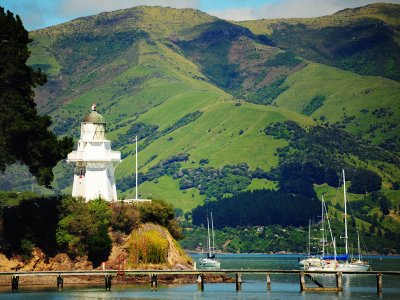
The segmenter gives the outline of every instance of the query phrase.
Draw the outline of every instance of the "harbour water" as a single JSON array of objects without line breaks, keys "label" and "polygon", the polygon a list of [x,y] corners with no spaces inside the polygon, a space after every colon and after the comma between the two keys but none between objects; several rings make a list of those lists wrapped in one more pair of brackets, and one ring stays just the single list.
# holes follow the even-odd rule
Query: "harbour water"
[{"label": "harbour water", "polygon": [[[114,282],[111,291],[105,291],[103,286],[65,286],[63,291],[58,292],[55,285],[50,287],[35,287],[21,286],[17,293],[12,294],[9,287],[1,287],[0,292],[0,299],[108,299],[172,299],[176,300],[185,299],[277,299],[285,300],[294,299],[308,300],[317,299],[327,300],[352,299],[400,299],[400,278],[396,276],[383,276],[383,294],[380,296],[376,294],[376,276],[360,275],[347,275],[343,277],[343,285],[344,291],[339,293],[331,292],[327,293],[315,292],[299,293],[299,279],[297,275],[273,275],[271,277],[271,291],[267,291],[266,278],[262,275],[243,275],[242,291],[235,292],[235,283],[222,283],[214,284],[205,282],[204,292],[197,291],[197,284],[168,285],[159,284],[157,291],[150,291],[150,284],[144,285],[119,285]],[[217,256],[221,262],[221,269],[269,269],[290,270],[297,269],[297,262],[298,256],[294,255],[237,254],[226,254]],[[374,270],[389,271],[400,271],[400,257],[391,257],[384,256],[369,258]],[[327,286],[335,286],[335,280],[331,275],[319,275],[318,279]],[[193,260],[198,261],[199,255],[193,255]],[[312,286],[311,281],[307,284]]]}]

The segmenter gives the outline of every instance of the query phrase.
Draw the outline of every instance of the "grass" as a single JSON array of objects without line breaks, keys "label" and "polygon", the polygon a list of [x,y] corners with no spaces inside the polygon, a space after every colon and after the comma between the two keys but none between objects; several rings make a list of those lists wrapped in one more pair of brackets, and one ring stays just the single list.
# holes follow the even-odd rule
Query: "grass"
[{"label": "grass", "polygon": [[[168,176],[163,176],[152,182],[146,182],[142,184],[138,187],[140,198],[149,199],[161,199],[171,204],[175,207],[181,208],[184,212],[189,211],[194,208],[204,203],[204,195],[200,195],[197,189],[187,190],[183,191],[179,189],[179,182],[175,180]],[[135,198],[135,189],[133,189],[121,194],[120,197],[124,196],[129,199],[130,198]]]},{"label": "grass", "polygon": [[[209,166],[216,167],[221,167],[227,164],[233,164],[241,162],[247,162],[252,170],[258,167],[268,170],[272,167],[277,165],[279,159],[275,155],[276,149],[286,145],[286,141],[273,139],[262,132],[269,122],[283,121],[293,117],[303,123],[310,122],[307,118],[294,114],[288,110],[245,103],[237,108],[232,101],[218,101],[205,106],[196,107],[204,112],[202,116],[195,121],[157,140],[140,153],[140,161],[145,162],[153,155],[157,153],[158,157],[142,169],[144,171],[164,159],[178,153],[190,153],[190,160],[183,164],[183,168],[197,167],[200,159],[209,158]],[[118,169],[121,174],[132,167],[125,168],[125,160]],[[164,106],[170,105],[168,100],[157,108],[165,113]],[[171,118],[160,114],[160,120]],[[146,120],[147,112],[139,120]],[[243,134],[239,135],[240,130],[243,130]],[[152,109],[148,114],[154,114]],[[133,149],[134,145],[131,145],[129,149]],[[131,167],[131,161],[127,161]],[[183,109],[182,115],[186,113]]]},{"label": "grass", "polygon": [[[338,202],[343,208],[344,204],[344,200],[343,189],[342,187],[336,188],[330,186],[326,184],[321,184],[323,185],[315,185],[314,188],[317,194],[319,199],[321,199],[323,193],[324,195],[324,199],[325,201],[329,201],[334,205]],[[347,192],[347,201],[351,203],[353,201],[362,200],[364,197],[364,195],[354,194]],[[348,188],[348,183],[347,181],[346,188]]]},{"label": "grass", "polygon": [[265,179],[260,179],[254,178],[248,188],[248,190],[252,191],[257,190],[264,189],[268,189],[272,190],[277,189],[277,184],[276,182]]},{"label": "grass", "polygon": [[[289,108],[298,112],[302,112],[310,103],[315,95],[322,95],[326,98],[322,106],[312,113],[311,117],[319,119],[323,116],[327,122],[332,123],[343,121],[344,115],[356,117],[346,126],[345,130],[355,134],[361,133],[365,138],[371,138],[374,142],[378,143],[389,137],[400,135],[400,129],[396,126],[388,132],[384,133],[378,130],[373,139],[367,132],[372,124],[388,122],[392,124],[398,124],[400,112],[400,83],[380,77],[364,76],[319,64],[309,63],[308,66],[288,77],[284,84],[290,88],[275,99],[276,105],[283,107]],[[394,115],[379,119],[371,113],[376,109],[387,108],[388,106]],[[366,113],[361,112],[361,108],[368,110]]]}]

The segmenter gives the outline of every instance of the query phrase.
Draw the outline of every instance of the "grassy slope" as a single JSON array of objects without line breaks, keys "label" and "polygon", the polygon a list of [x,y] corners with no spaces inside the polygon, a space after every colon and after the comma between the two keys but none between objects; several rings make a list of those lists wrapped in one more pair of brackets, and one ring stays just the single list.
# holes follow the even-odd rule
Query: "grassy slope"
[{"label": "grassy slope", "polygon": [[[380,78],[364,77],[329,67],[311,63],[305,68],[290,76],[285,82],[290,88],[278,97],[276,104],[280,107],[256,105],[243,102],[238,106],[232,96],[210,83],[195,64],[183,56],[177,48],[164,38],[176,35],[189,40],[195,38],[196,31],[190,30],[192,26],[210,23],[215,19],[197,11],[189,10],[174,10],[140,7],[132,11],[128,10],[105,14],[98,18],[100,22],[106,22],[108,17],[119,16],[121,30],[134,26],[146,31],[151,38],[142,39],[129,49],[129,54],[117,56],[103,66],[111,70],[117,70],[115,76],[103,81],[88,76],[87,82],[74,84],[77,94],[70,92],[60,95],[65,105],[53,111],[53,117],[59,120],[71,117],[79,121],[87,113],[91,103],[96,102],[108,121],[108,137],[113,141],[129,129],[128,121],[159,125],[159,131],[166,128],[187,114],[198,110],[204,113],[199,119],[160,138],[139,154],[139,171],[144,171],[161,160],[175,154],[185,152],[190,154],[190,160],[183,164],[183,168],[197,167],[200,159],[209,158],[209,166],[215,167],[247,161],[251,169],[258,167],[268,170],[277,164],[276,149],[287,144],[282,140],[278,141],[259,133],[271,122],[293,120],[303,125],[312,124],[313,120],[299,113],[316,94],[323,93],[326,97],[325,104],[311,116],[318,118],[323,115],[331,122],[339,121],[343,113],[339,101],[345,106],[347,116],[356,115],[359,126],[350,124],[346,129],[352,132],[368,128],[372,119],[358,112],[361,108],[368,107],[369,111],[382,106],[390,106],[398,117],[398,83]],[[141,196],[165,199],[186,211],[204,202],[204,197],[194,189],[185,192],[179,190],[177,180],[164,176],[157,181],[143,183],[139,188]],[[36,33],[38,44],[33,49],[32,64],[50,64],[50,75],[57,76],[62,68],[54,55],[45,56],[37,50],[50,48],[56,37],[48,38]],[[56,35],[61,32],[71,32],[83,24],[87,30],[98,30],[91,19],[79,19],[62,27],[46,29],[43,33]],[[134,170],[134,155],[129,155],[116,170],[117,178],[133,175]],[[264,180],[254,180],[248,189],[272,188],[275,184]],[[56,171],[58,176],[71,176],[58,166]],[[375,90],[367,94],[353,95],[371,87]],[[129,190],[120,196],[132,197],[135,190]],[[145,165],[146,160],[156,154],[157,158]],[[128,145],[124,151],[134,150],[134,145]],[[131,54],[135,56],[134,60],[128,59]],[[81,91],[78,86],[86,86]],[[380,143],[379,137],[374,140]]]},{"label": "grassy slope", "polygon": [[[354,134],[361,134],[363,137],[371,140],[378,144],[391,137],[395,137],[400,135],[400,129],[397,125],[400,121],[400,83],[385,78],[359,75],[349,72],[319,64],[310,63],[307,67],[292,75],[285,82],[290,88],[279,96],[275,102],[278,106],[286,107],[301,113],[304,108],[310,103],[312,98],[317,95],[322,95],[326,97],[323,106],[316,110],[311,116],[318,119],[322,116],[325,116],[326,120],[331,123],[340,122],[345,114],[349,117],[354,116],[356,117],[346,126],[346,130]],[[394,124],[394,128],[389,130],[389,132],[382,132],[375,133],[375,138],[367,132],[371,125],[378,123],[387,123]],[[371,113],[376,109],[389,107],[394,115],[379,119]],[[362,113],[360,109],[368,109],[368,113]],[[388,128],[385,124],[383,128]]]},{"label": "grassy slope", "polygon": [[[80,119],[87,113],[91,103],[97,102],[100,109],[105,109],[104,114],[108,123],[108,138],[114,140],[129,129],[126,124],[129,120],[158,125],[160,131],[168,127],[185,115],[200,109],[204,114],[196,121],[174,131],[156,141],[139,154],[139,171],[144,171],[161,160],[177,153],[186,152],[190,154],[190,160],[183,167],[197,167],[199,159],[208,158],[212,167],[220,167],[241,162],[247,162],[252,170],[258,167],[268,170],[279,162],[274,154],[277,148],[285,145],[285,141],[277,141],[260,133],[270,122],[292,119],[304,124],[311,122],[308,118],[285,109],[251,104],[243,102],[238,107],[230,95],[204,80],[196,65],[159,42],[153,43],[141,41],[138,47],[138,62],[114,78],[87,91],[72,99],[53,114],[59,118],[65,118],[69,116]],[[204,197],[194,191],[194,197],[179,190],[177,181],[164,177],[156,182],[146,182],[140,186],[141,196],[166,199],[186,211],[203,202]],[[132,175],[134,170],[134,156],[128,156],[116,170],[117,178]],[[134,94],[119,94],[115,91],[120,86],[135,78],[144,78]],[[271,183],[257,180],[250,188],[270,187]],[[69,176],[64,174],[59,165],[56,170],[57,176]],[[144,164],[155,153],[158,157],[145,166]],[[132,197],[134,191],[130,190],[120,196]],[[127,145],[124,151],[134,150],[134,145]],[[114,103],[110,106],[110,98]],[[116,130],[117,125],[123,125]],[[241,129],[244,133],[239,135]]]},{"label": "grassy slope", "polygon": [[[194,122],[187,125],[156,141],[139,154],[140,159],[139,166],[144,171],[159,161],[175,154],[185,152],[190,154],[190,160],[184,164],[182,168],[198,167],[199,159],[208,158],[212,167],[221,167],[227,164],[235,164],[241,162],[247,162],[252,170],[258,167],[268,170],[279,162],[274,154],[277,148],[286,145],[286,141],[277,141],[270,137],[259,133],[268,123],[276,121],[284,121],[288,119],[294,119],[303,124],[311,122],[308,118],[283,109],[256,105],[244,103],[240,106],[235,106],[233,101],[219,101],[203,108],[204,114]],[[172,195],[171,191],[160,193],[156,192],[166,190],[173,184],[168,180],[159,180],[159,182],[146,182],[138,188],[145,188],[144,196],[148,196],[147,191],[153,189],[153,197],[170,200],[176,204],[175,198],[182,199],[178,206],[184,209],[198,205],[197,197],[194,203],[191,197],[186,196],[176,189]],[[132,157],[123,161],[116,171],[119,176],[126,176],[133,173],[134,158]],[[255,182],[257,188],[270,188],[271,182]],[[158,154],[157,158],[145,166],[141,165],[154,154]],[[157,108],[161,109],[171,101],[167,101]],[[129,197],[133,196],[134,190],[128,192]],[[240,128],[244,130],[243,134],[239,135]],[[178,187],[176,182],[173,186]],[[173,138],[172,142],[167,140]],[[147,117],[147,113],[142,116]]]}]

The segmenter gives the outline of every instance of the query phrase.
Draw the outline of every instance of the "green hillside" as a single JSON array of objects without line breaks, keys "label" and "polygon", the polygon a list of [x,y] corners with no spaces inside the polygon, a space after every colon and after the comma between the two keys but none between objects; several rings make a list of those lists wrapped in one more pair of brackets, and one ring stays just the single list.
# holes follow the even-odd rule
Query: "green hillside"
[{"label": "green hillside", "polygon": [[[123,162],[115,169],[120,199],[134,196],[135,145],[134,137],[139,135],[139,195],[144,198],[163,199],[182,210],[188,219],[193,208],[250,190],[263,189],[282,189],[286,192],[314,197],[313,186],[319,196],[324,191],[330,192],[343,167],[349,175],[348,179],[355,182],[357,172],[373,171],[382,181],[378,190],[368,189],[368,199],[360,195],[358,199],[371,204],[356,222],[371,224],[377,219],[370,216],[382,214],[374,193],[382,192],[390,201],[390,212],[379,220],[380,227],[397,232],[399,220],[394,210],[398,202],[400,131],[400,83],[400,55],[396,19],[400,6],[380,4],[339,12],[331,16],[310,19],[264,20],[233,23],[213,17],[196,10],[141,6],[78,19],[59,25],[31,32],[32,39],[30,65],[42,68],[48,75],[48,84],[36,90],[36,102],[41,113],[50,114],[53,119],[53,131],[60,136],[68,135],[78,139],[81,121],[94,102],[107,121],[107,137],[113,141],[113,148],[122,151]],[[61,161],[55,169],[55,192],[71,193],[73,167]],[[20,181],[7,178],[8,188],[17,187]],[[30,182],[26,177],[22,184],[26,189]],[[309,169],[312,175],[299,170]]]},{"label": "green hillside", "polygon": [[308,60],[337,67],[364,75],[377,75],[400,81],[400,50],[398,26],[400,17],[400,7],[396,4],[381,4],[377,3],[358,8],[342,10],[330,16],[304,19],[287,19],[247,21],[238,23],[251,29],[255,34],[264,35],[271,45],[290,51]]},{"label": "green hillside", "polygon": [[[286,107],[309,116],[325,123],[336,124],[343,129],[392,151],[399,151],[400,125],[400,83],[380,77],[362,76],[349,72],[319,64],[310,63],[307,67],[288,77],[284,84],[288,88],[285,92],[278,96],[274,103],[278,106]],[[312,100],[318,96],[324,98],[318,103]]]}]

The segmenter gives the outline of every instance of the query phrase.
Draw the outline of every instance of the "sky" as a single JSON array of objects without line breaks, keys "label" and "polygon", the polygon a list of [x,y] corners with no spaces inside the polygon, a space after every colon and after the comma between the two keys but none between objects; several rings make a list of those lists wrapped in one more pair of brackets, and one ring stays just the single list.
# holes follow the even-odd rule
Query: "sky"
[{"label": "sky", "polygon": [[277,18],[302,17],[314,17],[328,15],[345,8],[350,8],[362,6],[372,3],[383,2],[395,3],[400,4],[400,0],[383,1],[375,0],[0,0],[0,6],[20,16],[26,29],[29,30],[34,30],[58,24],[80,17],[97,14],[102,12],[128,8],[139,5],[148,5],[152,6],[157,5],[178,8],[191,8],[198,9],[214,16],[229,20],[243,20]]}]

